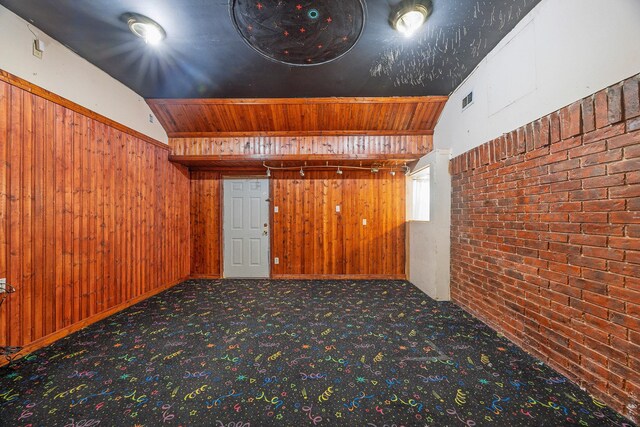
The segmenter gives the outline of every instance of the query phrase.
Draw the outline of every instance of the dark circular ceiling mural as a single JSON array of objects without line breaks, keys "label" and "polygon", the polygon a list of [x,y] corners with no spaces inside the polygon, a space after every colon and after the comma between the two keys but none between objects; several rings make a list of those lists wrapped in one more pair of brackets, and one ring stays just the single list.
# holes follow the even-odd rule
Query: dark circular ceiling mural
[{"label": "dark circular ceiling mural", "polygon": [[322,1],[314,0],[287,1],[283,0],[233,0],[231,6],[231,13],[235,26],[246,42],[257,51],[268,58],[283,63],[293,65],[316,65],[328,62],[338,58],[346,53],[355,45],[363,31],[365,19],[364,5],[360,0],[328,0]]}]

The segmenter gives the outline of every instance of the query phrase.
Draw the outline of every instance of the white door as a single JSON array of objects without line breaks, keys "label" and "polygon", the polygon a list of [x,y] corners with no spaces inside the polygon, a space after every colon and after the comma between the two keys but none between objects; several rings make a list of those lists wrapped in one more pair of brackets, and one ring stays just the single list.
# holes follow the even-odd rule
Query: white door
[{"label": "white door", "polygon": [[267,178],[245,178],[241,179],[223,179],[224,207],[223,225],[224,265],[224,277],[231,278],[269,278],[269,182]]}]

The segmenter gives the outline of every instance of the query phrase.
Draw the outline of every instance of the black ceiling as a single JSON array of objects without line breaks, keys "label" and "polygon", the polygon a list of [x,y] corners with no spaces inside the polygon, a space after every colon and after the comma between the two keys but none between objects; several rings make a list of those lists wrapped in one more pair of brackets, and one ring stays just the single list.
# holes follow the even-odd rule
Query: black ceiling
[{"label": "black ceiling", "polygon": [[[146,98],[270,98],[295,97],[447,95],[464,80],[481,60],[540,0],[433,0],[434,10],[426,25],[409,40],[391,28],[388,22],[389,15],[397,0],[366,0],[366,20],[362,36],[353,49],[335,61],[315,66],[296,66],[281,64],[266,58],[248,46],[233,25],[228,0],[0,0],[1,4],[41,29]],[[158,48],[151,48],[130,33],[122,17],[128,11],[148,16],[163,25],[168,39]],[[261,0],[265,3],[277,0]]]}]

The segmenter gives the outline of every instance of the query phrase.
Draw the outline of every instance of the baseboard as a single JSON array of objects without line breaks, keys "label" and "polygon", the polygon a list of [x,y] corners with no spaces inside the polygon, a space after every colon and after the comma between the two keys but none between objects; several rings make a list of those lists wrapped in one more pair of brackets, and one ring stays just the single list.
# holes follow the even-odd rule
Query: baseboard
[{"label": "baseboard", "polygon": [[375,275],[359,274],[322,275],[311,274],[274,274],[271,279],[280,279],[323,280],[379,280],[406,280],[406,274]]},{"label": "baseboard", "polygon": [[[161,286],[135,298],[112,307],[104,311],[89,317],[32,342],[24,346],[21,351],[15,354],[13,358],[15,360],[19,359],[68,335],[106,318],[112,315],[168,289],[188,279],[188,277],[184,277],[168,284]],[[3,358],[0,362],[0,368],[9,363]]]},{"label": "baseboard", "polygon": [[215,275],[216,274],[192,274],[188,277],[191,279],[220,279],[223,277],[219,274]]},{"label": "baseboard", "polygon": [[[291,279],[304,280],[304,279],[313,280],[371,280],[375,279],[380,280],[407,280],[406,274],[380,275],[375,275],[343,274],[338,275],[332,274],[322,275],[312,274],[275,274],[270,277],[272,279]],[[224,279],[221,275],[192,274],[188,277],[191,279]]]}]

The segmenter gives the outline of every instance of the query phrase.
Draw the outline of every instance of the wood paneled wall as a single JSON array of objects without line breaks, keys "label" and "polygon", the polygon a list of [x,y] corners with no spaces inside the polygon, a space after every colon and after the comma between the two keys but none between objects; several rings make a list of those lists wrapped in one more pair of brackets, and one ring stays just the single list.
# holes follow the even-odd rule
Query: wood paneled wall
[{"label": "wood paneled wall", "polygon": [[0,309],[0,345],[26,346],[86,323],[103,313],[176,282],[189,275],[190,257],[189,232],[189,171],[168,162],[169,151],[158,143],[151,143],[132,131],[127,132],[107,119],[24,82],[15,86],[5,73],[0,76],[0,277],[6,277],[18,292],[10,295]]},{"label": "wood paneled wall", "polygon": [[[331,171],[307,171],[305,177],[301,177],[297,171],[273,172],[272,187],[273,206],[278,206],[278,213],[273,213],[272,246],[272,258],[280,257],[280,265],[272,265],[273,277],[322,276],[405,277],[405,177],[402,173],[394,176],[384,172],[373,174],[368,171],[344,171],[343,176]],[[340,212],[336,212],[336,205],[340,205]],[[363,226],[362,219],[366,219],[367,224]]]},{"label": "wood paneled wall", "polygon": [[220,172],[192,171],[191,176],[191,258],[191,270],[192,276],[207,277],[219,277],[221,273],[221,258],[220,254],[221,246],[221,214],[220,209],[221,187]]},{"label": "wood paneled wall", "polygon": [[[402,173],[391,176],[387,171],[374,174],[368,171],[344,171],[343,176],[334,172],[307,170],[304,179],[295,171],[273,171],[271,182],[271,208],[278,206],[278,213],[272,213],[271,241],[271,258],[280,257],[280,263],[272,266],[272,277],[378,277],[405,278],[405,177]],[[219,172],[192,171],[191,176],[191,201],[192,275],[219,277],[222,273],[220,269],[221,195],[221,177]],[[362,225],[362,219],[367,219],[367,226]],[[336,205],[340,205],[340,212],[336,212]]]}]

